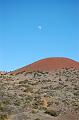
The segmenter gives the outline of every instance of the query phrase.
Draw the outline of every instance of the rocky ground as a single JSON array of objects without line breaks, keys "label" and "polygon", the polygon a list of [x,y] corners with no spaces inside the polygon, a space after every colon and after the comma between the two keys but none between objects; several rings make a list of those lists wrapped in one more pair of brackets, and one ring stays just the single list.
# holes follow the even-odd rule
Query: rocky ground
[{"label": "rocky ground", "polygon": [[42,72],[38,71],[34,72],[25,72],[15,75],[10,75],[8,74],[4,75],[0,75],[0,120],[79,120],[79,70],[77,70],[74,68],[69,68],[71,69],[66,68],[64,69],[62,69],[51,72]]}]

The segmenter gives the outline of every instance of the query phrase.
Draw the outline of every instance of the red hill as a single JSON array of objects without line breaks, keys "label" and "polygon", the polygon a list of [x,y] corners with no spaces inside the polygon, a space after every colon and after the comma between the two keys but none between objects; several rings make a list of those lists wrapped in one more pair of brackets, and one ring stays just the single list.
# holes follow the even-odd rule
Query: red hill
[{"label": "red hill", "polygon": [[11,74],[16,74],[21,73],[25,71],[27,72],[32,71],[52,71],[57,69],[66,68],[71,68],[71,67],[75,68],[79,68],[79,62],[77,62],[71,59],[65,58],[61,58],[58,57],[54,58],[48,58],[40,60],[31,64],[24,67],[11,72]]}]

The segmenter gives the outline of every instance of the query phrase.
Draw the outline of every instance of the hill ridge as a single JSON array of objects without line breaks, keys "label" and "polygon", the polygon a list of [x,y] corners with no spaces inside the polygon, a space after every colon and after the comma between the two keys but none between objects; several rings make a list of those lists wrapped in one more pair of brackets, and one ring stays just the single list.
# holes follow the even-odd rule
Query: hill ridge
[{"label": "hill ridge", "polygon": [[50,57],[52,58],[47,58],[39,60],[33,63],[18,69],[11,72],[9,73],[13,74],[17,74],[20,73],[24,71],[28,72],[33,71],[52,71],[58,69],[65,68],[69,68],[73,67],[77,69],[78,67],[79,69],[79,62],[76,61],[69,58],[59,57]]}]

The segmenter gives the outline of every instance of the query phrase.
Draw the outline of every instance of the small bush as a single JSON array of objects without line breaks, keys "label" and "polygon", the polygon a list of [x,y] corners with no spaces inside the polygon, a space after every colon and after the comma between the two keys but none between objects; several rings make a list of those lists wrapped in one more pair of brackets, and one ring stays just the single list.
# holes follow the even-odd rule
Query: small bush
[{"label": "small bush", "polygon": [[3,103],[0,102],[0,110],[3,111],[4,107]]},{"label": "small bush", "polygon": [[26,80],[18,82],[20,83],[18,84],[24,84],[28,83],[28,82],[27,78]]},{"label": "small bush", "polygon": [[4,115],[0,115],[0,120],[4,120],[7,119],[7,114],[2,114]]},{"label": "small bush", "polygon": [[36,114],[38,111],[36,109],[32,109],[31,113],[34,114]]},{"label": "small bush", "polygon": [[40,118],[36,118],[35,120],[40,120]]},{"label": "small bush", "polygon": [[55,117],[59,115],[59,112],[55,110],[48,110],[48,108],[45,112],[45,113]]},{"label": "small bush", "polygon": [[16,106],[20,106],[20,101],[19,100],[15,100],[14,105]]}]

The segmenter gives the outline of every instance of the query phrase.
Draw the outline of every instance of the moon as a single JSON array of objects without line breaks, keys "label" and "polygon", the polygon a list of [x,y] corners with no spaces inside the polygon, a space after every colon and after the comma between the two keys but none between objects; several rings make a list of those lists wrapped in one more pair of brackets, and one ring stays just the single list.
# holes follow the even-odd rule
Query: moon
[{"label": "moon", "polygon": [[40,24],[38,27],[39,30],[42,30],[42,26]]}]

